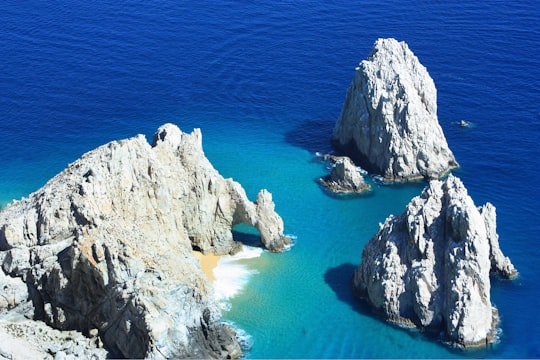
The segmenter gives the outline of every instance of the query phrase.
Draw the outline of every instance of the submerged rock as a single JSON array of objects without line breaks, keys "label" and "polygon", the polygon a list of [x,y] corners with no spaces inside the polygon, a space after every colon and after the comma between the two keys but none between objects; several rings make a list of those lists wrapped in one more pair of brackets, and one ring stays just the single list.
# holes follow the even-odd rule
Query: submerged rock
[{"label": "submerged rock", "polygon": [[349,87],[341,113],[333,132],[333,144],[357,161],[369,171],[378,174],[391,181],[405,181],[423,178],[432,179],[440,177],[458,165],[448,145],[437,118],[437,97],[435,85],[427,70],[404,42],[399,42],[394,39],[378,39],[367,59],[362,61],[356,69],[352,83]]},{"label": "submerged rock", "polygon": [[369,302],[389,320],[397,323],[444,332],[445,340],[464,347],[486,344],[494,335],[497,317],[490,300],[490,273],[497,273],[507,278],[517,277],[517,272],[508,258],[503,255],[499,247],[496,229],[495,208],[490,204],[477,208],[460,180],[451,175],[445,181],[432,180],[419,196],[413,198],[401,215],[389,217],[380,227],[379,231],[365,246],[362,255],[362,262],[355,272],[353,280],[354,293]]},{"label": "submerged rock", "polygon": [[291,242],[283,233],[283,222],[275,210],[270,193],[262,189],[256,203],[249,201],[242,186],[231,179],[224,179],[212,166],[203,153],[200,129],[196,129],[190,134],[184,133],[174,125],[166,124],[158,129],[151,145],[140,135],[130,139],[111,142],[85,154],[28,198],[15,202],[0,212],[0,280],[13,290],[14,296],[0,300],[0,312],[19,311],[27,317],[34,317],[59,330],[77,330],[85,334],[95,333],[113,357],[135,358],[238,357],[241,351],[234,332],[220,321],[221,313],[211,287],[191,249],[220,254],[234,253],[241,246],[232,237],[232,227],[239,222],[258,227],[263,245],[272,251],[283,250]]},{"label": "submerged rock", "polygon": [[371,186],[367,184],[355,165],[350,158],[342,156],[326,156],[326,158],[330,160],[332,164],[331,173],[328,175],[319,179],[320,183],[331,191],[337,193],[361,193],[370,190]]}]

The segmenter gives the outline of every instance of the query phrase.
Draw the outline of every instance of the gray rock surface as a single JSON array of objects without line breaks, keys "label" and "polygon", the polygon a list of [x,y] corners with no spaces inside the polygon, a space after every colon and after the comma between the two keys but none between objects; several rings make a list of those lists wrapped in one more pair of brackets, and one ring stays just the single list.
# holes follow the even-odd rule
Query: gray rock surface
[{"label": "gray rock surface", "polygon": [[353,280],[354,293],[365,299],[384,314],[385,318],[396,323],[444,332],[445,340],[464,347],[486,344],[493,336],[497,321],[496,312],[490,301],[490,273],[494,272],[508,278],[517,277],[517,272],[508,258],[503,255],[499,247],[496,229],[495,208],[490,204],[477,208],[460,180],[451,175],[445,181],[432,180],[419,196],[413,198],[401,215],[389,217],[380,227],[379,231],[365,246],[362,255],[362,262],[355,272]]},{"label": "gray rock surface", "polygon": [[343,156],[326,156],[332,164],[331,173],[328,175],[319,179],[320,183],[331,191],[337,193],[361,193],[370,190],[371,186],[367,184],[355,165],[350,158]]},{"label": "gray rock surface", "polygon": [[431,179],[438,178],[458,165],[448,145],[437,118],[437,95],[434,83],[427,71],[405,42],[401,42],[391,39],[377,39],[367,59],[361,62],[355,71],[353,80],[348,90],[341,114],[333,130],[333,142],[335,146],[344,151],[368,171],[381,175],[388,181],[404,181],[425,178]]},{"label": "gray rock surface", "polygon": [[283,250],[291,242],[283,233],[283,222],[275,210],[270,193],[262,189],[256,203],[249,201],[242,186],[231,179],[224,179],[212,166],[203,153],[200,129],[188,134],[173,125],[167,124],[158,129],[151,145],[141,135],[125,140],[111,142],[85,154],[29,197],[15,202],[0,212],[0,281],[6,290],[0,298],[0,313],[18,312],[29,318],[38,319],[57,329],[78,331],[97,336],[112,356],[133,358],[238,357],[241,353],[235,333],[220,321],[221,313],[211,285],[193,254],[192,249],[219,254],[235,253],[241,245],[233,240],[232,227],[239,222],[258,227],[263,245],[272,251]]},{"label": "gray rock surface", "polygon": [[44,322],[30,320],[20,315],[13,315],[0,318],[0,359],[13,360],[44,359],[105,359],[109,354],[102,346],[100,339],[93,334],[87,337],[76,331],[60,331],[47,326]]}]

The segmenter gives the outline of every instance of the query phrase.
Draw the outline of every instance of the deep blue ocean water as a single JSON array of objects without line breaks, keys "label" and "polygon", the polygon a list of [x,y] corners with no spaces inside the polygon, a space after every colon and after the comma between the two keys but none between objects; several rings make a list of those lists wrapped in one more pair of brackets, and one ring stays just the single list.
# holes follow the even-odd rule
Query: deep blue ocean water
[{"label": "deep blue ocean water", "polygon": [[[296,244],[290,252],[276,255],[266,253],[248,263],[254,272],[247,287],[232,302],[224,317],[251,336],[250,358],[436,358],[459,357],[520,358],[540,357],[540,266],[538,203],[540,198],[540,11],[538,1],[382,2],[292,1],[262,4],[243,1],[20,1],[0,1],[0,205],[29,194],[85,152],[111,140],[142,133],[150,137],[160,124],[173,121],[185,131],[201,127],[206,155],[223,175],[241,182],[252,200],[261,187],[271,191],[288,233],[296,236]],[[515,282],[493,280],[492,299],[502,316],[500,342],[490,349],[466,353],[452,350],[418,332],[402,330],[382,322],[351,297],[350,276],[360,260],[362,248],[389,214],[401,212],[408,201],[420,192],[423,184],[384,186],[375,184],[372,195],[353,199],[336,199],[325,194],[313,180],[326,173],[324,165],[312,160],[315,151],[330,151],[329,139],[357,63],[366,57],[377,37],[392,37],[405,41],[428,70],[437,85],[439,122],[461,167],[456,171],[478,206],[489,200],[496,206],[501,247],[522,274]],[[456,123],[463,118],[475,125],[463,130]]]}]

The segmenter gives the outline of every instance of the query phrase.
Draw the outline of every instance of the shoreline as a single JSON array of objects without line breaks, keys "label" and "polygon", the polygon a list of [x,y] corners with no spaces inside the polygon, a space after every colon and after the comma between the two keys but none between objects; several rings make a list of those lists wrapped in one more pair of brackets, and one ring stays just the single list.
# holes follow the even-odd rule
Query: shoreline
[{"label": "shoreline", "polygon": [[197,258],[199,262],[203,272],[207,277],[209,281],[213,283],[216,279],[214,274],[214,270],[218,265],[218,263],[222,256],[210,253],[208,254],[204,254],[198,251],[192,251],[193,255]]}]

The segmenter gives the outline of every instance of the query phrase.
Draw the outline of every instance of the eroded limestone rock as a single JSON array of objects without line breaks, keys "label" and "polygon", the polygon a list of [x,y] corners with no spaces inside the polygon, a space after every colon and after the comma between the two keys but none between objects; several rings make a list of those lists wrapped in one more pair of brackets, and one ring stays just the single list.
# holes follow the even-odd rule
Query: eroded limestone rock
[{"label": "eroded limestone rock", "polygon": [[495,208],[490,203],[477,209],[460,179],[450,175],[446,181],[431,181],[420,196],[413,198],[401,215],[389,217],[380,227],[379,231],[366,245],[362,254],[362,262],[354,274],[353,287],[355,293],[381,311],[389,321],[444,332],[445,339],[460,346],[470,346],[483,345],[493,337],[497,319],[490,298],[490,273],[494,272],[508,278],[516,277],[517,272],[508,258],[503,255],[499,247],[495,219]]},{"label": "eroded limestone rock", "polygon": [[350,158],[343,156],[325,156],[332,164],[331,173],[328,175],[319,179],[320,183],[334,193],[361,193],[370,190],[371,186],[367,184],[355,165]]},{"label": "eroded limestone rock", "polygon": [[[242,222],[258,228],[261,234],[262,244],[272,251],[280,251],[291,242],[283,233],[283,222],[275,210],[270,193],[262,189],[256,203],[249,201],[241,185],[231,179],[224,179],[213,167],[204,155],[200,130],[196,129],[190,134],[184,133],[171,123],[158,128],[151,145],[142,135],[125,140],[111,142],[85,154],[28,198],[15,202],[0,212],[0,258],[2,269],[0,280],[19,295],[0,298],[0,311],[25,307],[25,315],[42,320],[55,328],[63,330],[78,330],[85,334],[94,331],[113,357],[142,358],[195,358],[239,357],[241,351],[233,331],[220,321],[221,314],[211,286],[192,253],[192,249],[219,254],[235,253],[241,245],[232,238],[232,226]],[[33,306],[28,307],[27,297]]]},{"label": "eroded limestone rock", "polygon": [[405,42],[399,42],[394,39],[378,39],[367,59],[361,62],[355,71],[353,80],[348,90],[341,114],[333,131],[333,144],[360,163],[362,167],[391,181],[403,181],[424,178],[431,179],[438,178],[458,165],[448,145],[437,118],[437,97],[435,85],[427,71]]}]

